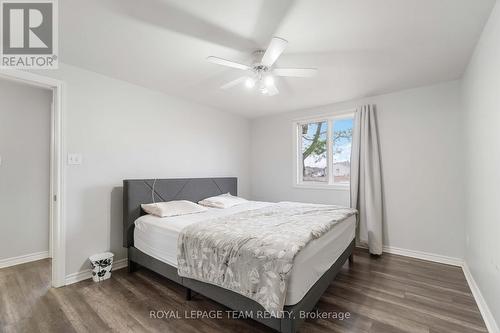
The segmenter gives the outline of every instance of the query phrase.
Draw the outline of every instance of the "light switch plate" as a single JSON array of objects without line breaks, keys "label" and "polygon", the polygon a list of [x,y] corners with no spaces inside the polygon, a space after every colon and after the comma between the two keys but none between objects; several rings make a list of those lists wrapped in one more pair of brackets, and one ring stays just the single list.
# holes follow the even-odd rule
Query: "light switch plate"
[{"label": "light switch plate", "polygon": [[68,156],[68,165],[81,165],[83,161],[83,159],[82,154],[78,153],[69,153]]}]

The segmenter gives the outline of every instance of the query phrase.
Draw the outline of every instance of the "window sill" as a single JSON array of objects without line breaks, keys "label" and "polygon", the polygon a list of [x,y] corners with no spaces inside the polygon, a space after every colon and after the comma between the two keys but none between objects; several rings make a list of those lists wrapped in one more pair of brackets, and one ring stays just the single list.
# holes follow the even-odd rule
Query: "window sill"
[{"label": "window sill", "polygon": [[346,184],[347,185],[335,184],[328,184],[308,183],[296,183],[292,186],[295,188],[302,189],[314,189],[331,190],[344,191],[348,191],[350,190],[350,186]]}]

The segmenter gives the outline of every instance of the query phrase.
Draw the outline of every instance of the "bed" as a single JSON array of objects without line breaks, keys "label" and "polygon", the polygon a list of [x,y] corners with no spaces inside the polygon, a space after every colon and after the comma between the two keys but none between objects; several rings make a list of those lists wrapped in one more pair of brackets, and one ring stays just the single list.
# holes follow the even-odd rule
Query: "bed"
[{"label": "bed", "polygon": [[[196,202],[210,196],[226,193],[237,195],[237,178],[194,178],[190,179],[124,180],[124,246],[128,248],[129,271],[132,272],[141,266],[154,271],[186,287],[186,296],[190,298],[191,290],[214,300],[234,310],[252,314],[262,313],[264,309],[260,304],[251,299],[227,289],[194,279],[179,276],[177,268],[178,247],[177,242],[180,231],[192,224],[203,221],[226,216],[232,216],[241,212],[270,207],[273,203],[251,201],[234,207],[224,209],[210,208],[207,212],[166,218],[161,218],[144,214],[140,208],[140,204],[156,201],[185,200]],[[252,318],[280,332],[296,332],[304,317],[299,314],[311,311],[347,259],[352,259],[356,223],[355,216],[351,216],[337,224],[322,236],[309,242],[296,256],[290,274],[286,291],[284,311],[285,315],[281,317],[255,316]]]}]

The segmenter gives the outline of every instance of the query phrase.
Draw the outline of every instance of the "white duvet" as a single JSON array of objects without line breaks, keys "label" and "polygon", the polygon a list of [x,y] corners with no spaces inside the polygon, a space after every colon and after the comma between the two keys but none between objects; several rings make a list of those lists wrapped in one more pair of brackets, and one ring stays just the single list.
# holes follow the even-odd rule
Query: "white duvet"
[{"label": "white duvet", "polygon": [[[203,213],[165,218],[161,218],[148,215],[141,216],[135,223],[136,227],[134,233],[134,246],[145,253],[172,266],[177,267],[177,242],[179,234],[185,227],[194,223],[212,219],[218,217],[232,215],[244,211],[267,207],[274,204],[263,202],[250,201],[244,204],[225,209],[216,209],[212,208]],[[312,286],[337,259],[354,238],[355,230],[355,218],[351,216],[341,223],[337,224],[329,231],[321,237],[310,242],[295,258],[295,263],[289,278],[285,304],[292,305],[300,301]]]},{"label": "white duvet", "polygon": [[215,218],[190,225],[181,230],[178,242],[178,275],[216,285],[240,294],[255,301],[275,317],[280,317],[284,308],[289,279],[296,255],[313,240],[319,238],[329,231],[338,223],[355,214],[357,210],[339,206],[289,202],[281,202],[262,208],[245,211],[236,214]]}]

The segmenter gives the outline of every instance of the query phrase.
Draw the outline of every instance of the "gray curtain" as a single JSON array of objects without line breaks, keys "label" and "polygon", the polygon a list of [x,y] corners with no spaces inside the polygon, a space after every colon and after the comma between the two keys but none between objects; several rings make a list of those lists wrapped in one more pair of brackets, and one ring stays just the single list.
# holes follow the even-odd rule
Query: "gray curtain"
[{"label": "gray curtain", "polygon": [[351,161],[351,184],[350,188],[351,200],[351,207],[355,208],[359,211],[358,220],[359,224],[358,231],[358,243],[369,248],[370,253],[378,255],[382,254],[382,230],[383,212],[382,191],[381,168],[375,105],[364,105],[357,110],[355,114],[352,144]]}]

